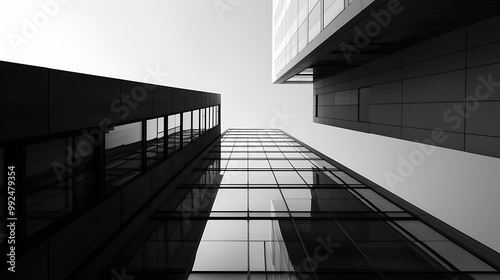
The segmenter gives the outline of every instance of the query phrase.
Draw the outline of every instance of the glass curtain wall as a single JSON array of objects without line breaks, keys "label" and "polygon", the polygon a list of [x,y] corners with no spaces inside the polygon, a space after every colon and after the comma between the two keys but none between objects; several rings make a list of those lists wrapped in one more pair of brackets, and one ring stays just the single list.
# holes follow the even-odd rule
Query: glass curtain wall
[{"label": "glass curtain wall", "polygon": [[[98,128],[91,128],[55,137],[47,137],[36,139],[23,140],[0,147],[0,166],[2,170],[7,170],[6,164],[15,164],[11,161],[15,158],[17,187],[16,192],[16,212],[20,217],[17,236],[20,240],[43,234],[44,230],[62,220],[97,203],[157,163],[181,149],[182,130],[181,113],[171,115],[120,125],[108,127],[105,131]],[[186,112],[185,114],[194,116],[192,126],[190,122],[186,123],[186,130],[194,133],[194,141],[214,126],[208,127],[207,113],[213,106]],[[6,171],[0,175],[0,186],[6,191],[0,195],[0,216],[6,217],[7,203]],[[5,239],[0,235],[0,244]],[[0,225],[6,225],[4,220]]]},{"label": "glass curtain wall", "polygon": [[233,129],[226,132],[203,158],[185,182],[177,188],[173,197],[182,198],[176,204],[169,199],[152,218],[147,228],[156,228],[139,251],[126,253],[130,256],[125,268],[128,274],[144,280],[153,275],[167,279],[416,279],[495,279],[500,276],[495,268],[407,211],[381,195],[279,130],[241,130]]},{"label": "glass curtain wall", "polygon": [[330,24],[352,3],[358,0],[274,0],[273,9],[273,32],[274,50],[273,54],[274,70],[277,73],[284,68],[291,61],[311,42],[316,38],[318,34]]}]

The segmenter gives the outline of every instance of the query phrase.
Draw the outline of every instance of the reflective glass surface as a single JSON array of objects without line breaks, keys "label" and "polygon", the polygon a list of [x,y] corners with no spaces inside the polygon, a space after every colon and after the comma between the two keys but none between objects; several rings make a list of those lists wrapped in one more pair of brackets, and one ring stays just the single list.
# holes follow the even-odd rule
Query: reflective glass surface
[{"label": "reflective glass surface", "polygon": [[123,184],[139,174],[141,172],[142,164],[142,122],[135,122],[133,123],[117,126],[106,134],[105,135],[105,179],[106,191],[108,192]]},{"label": "reflective glass surface", "polygon": [[363,179],[327,158],[322,158],[305,146],[279,130],[236,130],[228,130],[202,157],[186,180],[151,218],[150,235],[140,250],[129,253],[127,270],[130,275],[156,275],[165,279],[426,279],[482,279],[496,270],[482,260],[385,197],[375,189],[362,183]]}]

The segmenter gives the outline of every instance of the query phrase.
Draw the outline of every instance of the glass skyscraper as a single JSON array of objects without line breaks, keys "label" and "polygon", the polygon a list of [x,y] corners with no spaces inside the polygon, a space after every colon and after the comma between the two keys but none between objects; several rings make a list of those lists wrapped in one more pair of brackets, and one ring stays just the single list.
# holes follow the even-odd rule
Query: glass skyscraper
[{"label": "glass skyscraper", "polygon": [[155,213],[101,278],[108,279],[112,270],[122,268],[122,274],[141,279],[404,279],[499,279],[498,254],[493,254],[485,247],[388,192],[280,130],[262,129],[229,129],[202,154],[186,178]]}]

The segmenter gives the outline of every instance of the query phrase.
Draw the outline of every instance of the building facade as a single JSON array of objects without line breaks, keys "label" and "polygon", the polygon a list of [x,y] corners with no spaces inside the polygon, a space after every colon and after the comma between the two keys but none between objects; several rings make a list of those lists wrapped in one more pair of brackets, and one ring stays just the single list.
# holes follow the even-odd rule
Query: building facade
[{"label": "building facade", "polygon": [[0,66],[4,97],[2,104],[2,132],[0,145],[2,234],[1,239],[2,279],[336,279],[494,279],[499,277],[500,257],[498,253],[458,231],[280,130],[268,129],[232,129],[220,135],[220,95],[2,62]]},{"label": "building facade", "polygon": [[102,265],[108,258],[98,255],[75,275],[76,279],[94,279],[98,270],[100,279],[109,279],[118,273],[131,279],[186,279],[192,280],[219,279],[354,279],[494,279],[499,278],[500,258],[499,254],[364,178],[280,130],[268,129],[229,129],[186,169],[185,179],[179,179],[174,192],[157,204],[158,210],[150,213],[147,222],[128,244],[119,248],[112,245],[102,248],[103,256],[110,250],[121,251],[111,264]]},{"label": "building facade", "polygon": [[316,123],[407,140],[420,142],[457,150],[500,158],[500,131],[495,121],[499,116],[500,56],[498,50],[500,42],[500,33],[495,31],[500,27],[500,3],[493,1],[426,1],[302,0],[274,1],[273,19],[274,75],[275,83],[289,83],[306,82],[313,83],[313,119]]},{"label": "building facade", "polygon": [[[138,214],[151,205],[152,200],[171,191],[167,186],[200,153],[220,135],[220,95],[216,94],[95,76],[4,62],[0,62],[0,79],[2,86],[0,150],[0,213],[2,218],[0,235],[2,280],[16,275],[20,279],[66,279],[111,239],[117,247],[139,228],[144,217]],[[16,270],[15,275],[7,270],[12,267]],[[114,239],[120,233],[124,240]]]}]

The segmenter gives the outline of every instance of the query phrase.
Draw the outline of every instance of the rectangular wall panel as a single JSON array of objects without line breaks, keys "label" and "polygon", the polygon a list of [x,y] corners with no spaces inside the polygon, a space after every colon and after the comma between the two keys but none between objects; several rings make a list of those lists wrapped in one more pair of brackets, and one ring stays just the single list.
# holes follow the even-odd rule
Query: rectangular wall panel
[{"label": "rectangular wall panel", "polygon": [[[500,129],[496,120],[500,119],[500,42],[500,37],[488,31],[492,26],[500,26],[500,17],[496,16],[478,23],[452,31],[391,53],[367,63],[314,82],[315,93],[328,91],[328,95],[319,95],[317,99],[318,117],[315,122],[412,141],[430,139],[437,130],[447,140],[435,145],[443,147],[498,157],[500,148],[497,144],[500,138]],[[350,99],[346,96],[349,89]],[[364,92],[364,96],[359,95]]]}]

